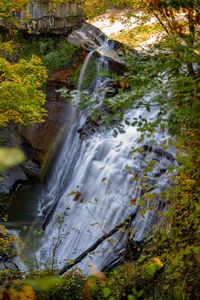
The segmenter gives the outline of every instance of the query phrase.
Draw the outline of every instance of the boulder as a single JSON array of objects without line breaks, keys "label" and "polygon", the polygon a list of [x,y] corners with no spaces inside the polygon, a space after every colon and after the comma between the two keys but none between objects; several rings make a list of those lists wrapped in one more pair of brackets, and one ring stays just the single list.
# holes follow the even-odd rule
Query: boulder
[{"label": "boulder", "polygon": [[20,166],[18,166],[11,169],[10,169],[2,174],[1,173],[0,190],[0,194],[3,195],[8,195],[13,191],[15,191],[25,184],[29,184],[29,181],[27,177]]},{"label": "boulder", "polygon": [[23,162],[22,168],[24,172],[28,177],[33,178],[38,178],[40,174],[40,166],[38,162],[33,160],[34,159],[28,159],[24,164]]}]

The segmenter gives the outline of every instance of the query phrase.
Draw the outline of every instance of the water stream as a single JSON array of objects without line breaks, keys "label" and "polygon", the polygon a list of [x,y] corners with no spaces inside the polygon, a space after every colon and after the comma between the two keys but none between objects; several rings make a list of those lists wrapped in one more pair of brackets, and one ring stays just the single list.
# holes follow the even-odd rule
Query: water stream
[{"label": "water stream", "polygon": [[[156,142],[155,146],[150,148],[150,138],[142,142],[138,142],[141,135],[137,128],[130,125],[135,119],[141,115],[148,120],[155,119],[159,109],[154,107],[149,113],[143,108],[129,111],[125,116],[118,129],[105,131],[97,132],[81,140],[77,130],[86,123],[87,116],[79,112],[75,105],[73,113],[73,122],[69,133],[55,162],[45,188],[45,193],[42,203],[42,207],[46,216],[45,227],[45,236],[37,253],[37,258],[40,264],[46,266],[54,265],[61,268],[68,262],[74,260],[85,251],[103,235],[108,232],[130,214],[137,210],[136,216],[132,223],[132,240],[141,241],[158,220],[157,211],[165,208],[165,202],[159,199],[159,193],[170,186],[168,167],[175,163],[172,155],[160,149],[163,141],[167,138],[166,134],[158,131],[154,138]],[[102,269],[115,260],[127,241],[127,232],[119,231],[103,242],[92,252],[87,255],[77,266],[87,273],[91,265],[95,265],[98,269]],[[101,78],[99,71],[108,67],[107,60],[103,56],[97,59],[97,75],[93,87],[93,97],[96,97],[97,105],[100,105],[105,93],[105,88],[108,78]],[[150,209],[153,202],[147,199],[144,205],[147,210],[143,217],[139,208],[139,200],[150,185],[151,191],[155,195],[154,208]],[[87,71],[88,64],[95,51],[91,51],[87,57],[80,75],[78,87],[80,93],[82,82]],[[134,150],[143,147],[144,151],[131,154]],[[154,167],[149,169],[149,164],[154,160]],[[151,96],[147,96],[147,100],[151,101]]]}]

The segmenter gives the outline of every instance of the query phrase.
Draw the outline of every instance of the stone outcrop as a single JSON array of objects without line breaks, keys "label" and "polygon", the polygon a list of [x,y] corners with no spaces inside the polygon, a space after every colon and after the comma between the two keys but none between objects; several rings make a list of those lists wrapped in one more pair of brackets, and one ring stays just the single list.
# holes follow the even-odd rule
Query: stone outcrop
[{"label": "stone outcrop", "polygon": [[93,49],[100,47],[106,39],[107,38],[105,34],[97,28],[90,24],[85,22],[79,29],[73,31],[68,37],[68,41],[72,44],[78,47],[82,47],[83,49],[87,50],[92,48]]},{"label": "stone outcrop", "polygon": [[18,167],[14,167],[11,169],[2,174],[1,175],[0,194],[3,195],[9,195],[12,191],[16,191],[21,186],[24,184],[28,184],[29,182],[28,178],[22,170],[21,167],[17,166]]},{"label": "stone outcrop", "polygon": [[118,63],[123,64],[123,61],[117,48],[116,50],[109,46],[115,41],[109,41],[106,35],[101,31],[97,28],[90,24],[85,22],[82,26],[82,27],[78,29],[73,31],[68,37],[68,41],[72,44],[78,47],[80,47],[86,50],[95,50],[97,54],[97,55],[104,56],[113,61],[115,61]]},{"label": "stone outcrop", "polygon": [[20,132],[24,138],[28,141],[34,150],[33,159],[40,162],[43,172],[49,158],[54,151],[57,143],[56,142],[58,135],[64,128],[67,123],[67,119],[68,103],[62,100],[57,90],[64,85],[57,83],[51,83],[47,87],[47,97],[46,106],[48,115],[47,116],[44,123],[30,125],[26,127],[21,128]]},{"label": "stone outcrop", "polygon": [[[38,34],[42,34],[42,33],[46,34],[50,33],[51,34],[68,34],[73,30],[80,27],[83,22],[83,15],[82,11],[80,7],[77,3],[69,3],[58,5],[53,5],[51,0],[31,0],[27,5],[27,12],[13,12],[13,16],[15,17],[19,24],[19,28],[23,30],[29,30],[33,32],[31,33]],[[7,27],[1,19],[0,21],[0,25]]]},{"label": "stone outcrop", "polygon": [[79,6],[75,3],[70,3],[61,5],[54,8],[51,7],[51,0],[31,0],[30,5],[29,3],[27,9],[31,17],[31,20],[28,26],[31,27],[34,33],[48,33],[46,32],[57,34],[65,34],[80,26],[83,21],[83,17],[82,12]]},{"label": "stone outcrop", "polygon": [[99,56],[103,56],[107,58],[109,66],[109,69],[113,71],[118,74],[123,74],[127,69],[125,65],[123,60],[124,50],[124,46],[120,43],[113,40],[109,40],[107,36],[100,30],[92,25],[88,23],[84,22],[82,26],[78,29],[74,30],[68,37],[68,41],[72,44],[87,51],[94,50],[94,56],[98,57]]}]

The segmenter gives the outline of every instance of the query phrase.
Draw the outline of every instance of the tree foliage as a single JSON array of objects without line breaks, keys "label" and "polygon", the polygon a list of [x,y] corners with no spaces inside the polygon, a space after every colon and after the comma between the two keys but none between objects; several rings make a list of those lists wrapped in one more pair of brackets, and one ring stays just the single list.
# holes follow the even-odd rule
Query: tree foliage
[{"label": "tree foliage", "polygon": [[[26,125],[33,123],[42,121],[46,112],[43,107],[45,102],[45,96],[41,89],[44,84],[47,77],[46,69],[42,65],[41,60],[34,55],[30,60],[15,60],[13,64],[8,60],[15,52],[15,45],[11,37],[10,41],[7,37],[7,34],[2,34],[0,44],[1,48],[0,55],[0,126],[5,126],[11,121],[12,121]],[[26,11],[27,0],[19,0],[15,1],[11,0],[0,0],[0,18],[4,25],[6,21],[7,28],[12,27],[13,23],[18,26],[19,19],[16,16]],[[12,38],[12,29],[9,34]]]},{"label": "tree foliage", "polygon": [[3,23],[7,25],[8,27],[14,24],[15,24],[16,27],[19,23],[19,20],[15,18],[17,15],[21,15],[22,12],[24,14],[24,18],[27,14],[26,9],[27,3],[28,5],[29,0],[0,0],[0,22],[3,21]]},{"label": "tree foliage", "polygon": [[11,64],[5,58],[0,58],[0,125],[4,126],[10,122],[8,121],[14,121],[26,125],[32,123],[38,122],[42,120],[46,112],[43,106],[45,102],[45,97],[41,89],[41,88],[45,81],[47,76],[46,69],[42,65],[40,59],[34,56],[30,61],[22,60],[15,64]]}]

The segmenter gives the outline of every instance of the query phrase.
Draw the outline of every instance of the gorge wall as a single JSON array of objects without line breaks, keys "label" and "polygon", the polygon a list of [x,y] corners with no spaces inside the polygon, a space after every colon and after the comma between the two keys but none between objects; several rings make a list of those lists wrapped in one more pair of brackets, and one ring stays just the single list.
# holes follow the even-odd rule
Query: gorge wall
[{"label": "gorge wall", "polygon": [[61,5],[56,7],[52,7],[52,1],[48,0],[31,0],[30,5],[29,3],[27,9],[31,17],[30,22],[25,26],[31,26],[34,33],[39,33],[48,32],[56,34],[65,34],[71,31],[71,30],[80,26],[83,20],[82,12],[79,6],[75,3],[70,3]]}]

